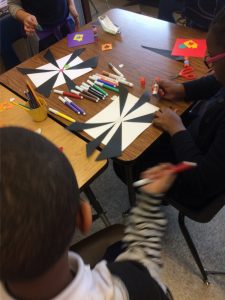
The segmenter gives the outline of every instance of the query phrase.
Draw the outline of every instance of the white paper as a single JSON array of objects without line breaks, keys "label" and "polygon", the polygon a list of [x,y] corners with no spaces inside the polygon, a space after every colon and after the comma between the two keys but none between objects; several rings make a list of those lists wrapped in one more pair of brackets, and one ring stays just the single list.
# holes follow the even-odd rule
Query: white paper
[{"label": "white paper", "polygon": [[[66,56],[61,58],[56,61],[59,67],[58,69],[55,65],[54,65],[50,63],[47,64],[37,68],[37,69],[42,70],[49,70],[49,72],[37,73],[32,74],[28,74],[28,76],[34,84],[37,88],[38,87],[55,75],[59,74],[56,81],[55,82],[53,88],[54,88],[63,84],[65,84],[65,80],[63,75],[61,71],[71,56],[73,54],[70,54]],[[86,68],[82,69],[74,69],[76,70],[64,69],[63,72],[72,80],[73,80],[93,70],[91,69],[93,68]],[[83,60],[78,57],[77,56],[74,60],[69,63],[69,66],[72,67],[77,65],[83,62]]]},{"label": "white paper", "polygon": [[100,123],[109,122],[110,124],[85,130],[91,137],[96,138],[108,129],[113,124],[114,124],[112,128],[102,142],[105,146],[109,142],[120,125],[122,124],[122,151],[126,149],[141,133],[151,125],[150,123],[129,122],[129,120],[149,114],[153,113],[159,109],[159,108],[149,103],[145,103],[132,112],[130,114],[126,115],[128,111],[132,108],[139,99],[131,94],[129,93],[124,107],[122,112],[120,116],[120,104],[119,100],[115,100],[104,109],[92,118],[85,123]]}]

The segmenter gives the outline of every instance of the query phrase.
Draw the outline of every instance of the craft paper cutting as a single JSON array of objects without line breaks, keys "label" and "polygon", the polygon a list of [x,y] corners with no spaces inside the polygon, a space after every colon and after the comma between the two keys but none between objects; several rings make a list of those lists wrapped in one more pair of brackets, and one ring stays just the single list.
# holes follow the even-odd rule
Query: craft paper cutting
[{"label": "craft paper cutting", "polygon": [[68,47],[72,47],[79,46],[87,44],[94,43],[95,42],[94,35],[93,31],[88,29],[88,30],[81,31],[79,32],[75,32],[67,35],[67,43]]},{"label": "craft paper cutting", "polygon": [[86,49],[82,48],[76,50],[71,54],[56,60],[49,49],[44,56],[44,57],[49,63],[43,66],[39,67],[35,69],[23,68],[17,68],[21,73],[29,77],[36,87],[37,91],[47,97],[50,95],[52,89],[58,86],[66,83],[69,90],[74,89],[76,84],[72,81],[90,71],[97,66],[98,61],[98,57],[93,57],[85,61],[79,58],[79,55]]},{"label": "craft paper cutting", "polygon": [[142,132],[150,126],[154,117],[154,112],[158,110],[158,108],[148,102],[150,96],[148,92],[145,92],[139,99],[128,92],[128,91],[124,86],[120,85],[119,88],[119,99],[114,101],[92,118],[85,123],[80,123],[76,122],[67,128],[74,132],[83,130],[95,139],[87,145],[87,156],[89,156],[102,142],[105,146],[98,157],[97,160],[119,156]]},{"label": "craft paper cutting", "polygon": [[193,57],[204,57],[206,52],[207,47],[206,44],[206,40],[204,39],[183,39],[178,38],[176,41],[172,51],[172,55],[177,55]]}]

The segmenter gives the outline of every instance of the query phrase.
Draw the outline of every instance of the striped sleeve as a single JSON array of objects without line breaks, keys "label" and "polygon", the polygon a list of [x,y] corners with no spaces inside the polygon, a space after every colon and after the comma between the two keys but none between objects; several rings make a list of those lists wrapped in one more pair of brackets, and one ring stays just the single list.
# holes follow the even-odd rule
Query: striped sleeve
[{"label": "striped sleeve", "polygon": [[22,5],[21,0],[8,0],[8,5],[9,11],[12,17],[13,16],[15,19],[16,17],[16,15],[17,11],[23,9]]},{"label": "striped sleeve", "polygon": [[137,194],[137,202],[136,206],[132,208],[128,219],[123,240],[126,250],[122,254],[117,257],[116,261],[131,260],[136,261],[140,263],[146,267],[152,278],[154,278],[166,294],[166,287],[162,282],[160,278],[160,270],[162,266],[161,257],[161,240],[164,234],[167,222],[163,214],[160,209],[161,199],[142,192],[139,194]]}]

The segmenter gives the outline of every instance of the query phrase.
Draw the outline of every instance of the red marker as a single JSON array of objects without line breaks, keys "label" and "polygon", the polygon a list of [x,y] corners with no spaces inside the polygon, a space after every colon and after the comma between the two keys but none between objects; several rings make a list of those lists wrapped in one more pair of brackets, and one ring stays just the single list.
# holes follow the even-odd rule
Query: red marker
[{"label": "red marker", "polygon": [[[168,167],[168,169],[173,171],[173,173],[180,173],[184,171],[192,168],[197,166],[197,163],[184,161],[174,166]],[[139,187],[153,182],[154,181],[148,178],[144,178],[144,179],[139,180],[133,183],[133,187]]]},{"label": "red marker", "polygon": [[78,99],[83,99],[83,96],[81,96],[73,93],[57,90],[53,90],[54,92],[55,93],[65,96]]}]

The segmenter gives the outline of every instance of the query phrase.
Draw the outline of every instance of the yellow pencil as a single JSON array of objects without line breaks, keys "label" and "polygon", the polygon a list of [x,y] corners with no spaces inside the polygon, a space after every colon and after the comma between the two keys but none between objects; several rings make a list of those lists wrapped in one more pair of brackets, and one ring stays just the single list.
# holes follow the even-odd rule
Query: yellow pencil
[{"label": "yellow pencil", "polygon": [[72,118],[54,109],[49,107],[48,109],[49,111],[50,112],[63,118],[71,122],[76,122],[75,119]]},{"label": "yellow pencil", "polygon": [[27,110],[25,111],[30,111],[30,108],[22,104],[15,102],[14,99],[10,99],[10,103],[11,103],[21,108],[22,109]]}]

